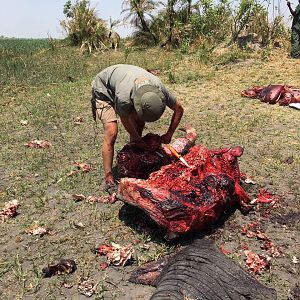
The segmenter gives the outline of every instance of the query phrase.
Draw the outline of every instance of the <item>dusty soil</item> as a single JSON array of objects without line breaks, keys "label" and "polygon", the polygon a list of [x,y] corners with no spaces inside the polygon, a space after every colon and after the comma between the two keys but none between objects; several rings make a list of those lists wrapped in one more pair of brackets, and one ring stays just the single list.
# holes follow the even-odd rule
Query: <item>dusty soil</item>
[{"label": "dusty soil", "polygon": [[[1,107],[2,117],[0,125],[3,130],[0,172],[0,204],[16,198],[20,201],[18,215],[1,224],[0,283],[1,299],[86,299],[76,290],[80,277],[88,277],[98,284],[93,299],[149,299],[154,287],[135,285],[128,282],[129,275],[137,266],[175,251],[183,241],[169,242],[164,239],[164,232],[151,223],[141,211],[118,202],[111,204],[75,202],[72,194],[102,195],[100,186],[102,175],[101,162],[99,154],[103,130],[91,120],[88,100],[90,78],[78,82],[55,86],[42,90],[31,89],[12,98],[5,98]],[[210,148],[244,145],[245,152],[240,159],[240,170],[255,179],[256,185],[243,184],[253,199],[261,187],[279,196],[280,200],[275,205],[263,204],[256,206],[245,216],[238,210],[224,217],[223,221],[206,235],[229,251],[229,257],[245,267],[244,247],[258,254],[269,255],[261,246],[261,240],[243,235],[241,231],[242,226],[258,221],[261,229],[282,252],[281,257],[271,257],[270,268],[253,276],[266,285],[276,289],[279,299],[299,299],[300,281],[299,255],[300,245],[300,186],[299,182],[300,166],[300,129],[299,125],[300,111],[285,107],[273,106],[241,97],[240,92],[248,87],[273,83],[284,83],[300,87],[300,68],[297,60],[286,59],[286,53],[276,53],[267,61],[256,59],[224,64],[202,65],[196,59],[188,56],[171,69],[175,78],[175,83],[168,83],[169,71],[162,70],[160,76],[167,85],[179,98],[186,110],[182,123],[194,126],[199,134],[198,142]],[[100,262],[106,262],[106,258],[96,256],[95,249],[99,244],[113,242],[123,245],[131,243],[136,251],[134,263],[124,267],[110,266],[103,271],[100,266]],[[58,262],[62,257],[76,260],[77,269],[73,274],[42,278],[42,267]],[[92,171],[68,177],[73,161],[88,162],[92,167]],[[164,133],[168,125],[170,111],[161,120],[147,126],[146,132]],[[35,138],[50,140],[54,147],[47,149],[27,149],[24,144]],[[29,235],[25,232],[33,223],[50,228],[53,233],[41,237]],[[117,146],[118,151],[127,141],[127,134],[120,128]],[[84,117],[81,125],[74,124],[74,117]],[[27,127],[20,124],[21,118],[29,121]],[[46,103],[39,100],[45,98],[46,92],[50,95]]]}]

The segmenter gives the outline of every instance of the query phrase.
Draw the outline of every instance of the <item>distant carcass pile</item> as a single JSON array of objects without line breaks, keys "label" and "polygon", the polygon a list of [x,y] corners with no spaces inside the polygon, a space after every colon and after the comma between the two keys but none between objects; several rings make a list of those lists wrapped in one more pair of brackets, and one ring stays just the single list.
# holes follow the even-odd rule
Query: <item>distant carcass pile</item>
[{"label": "distant carcass pile", "polygon": [[286,106],[292,103],[300,103],[300,89],[292,86],[283,85],[275,84],[277,85],[261,86],[255,86],[246,90],[242,91],[242,96],[250,98],[257,98],[266,103],[273,104],[277,103],[282,106]]},{"label": "distant carcass pile", "polygon": [[[168,151],[158,143],[152,143],[156,145],[153,149],[149,148],[142,152],[140,145],[129,144],[129,146],[125,146],[118,156],[118,166],[121,174],[129,176],[120,180],[117,197],[123,201],[142,209],[158,224],[166,229],[170,233],[181,234],[192,231],[204,230],[219,219],[222,213],[232,207],[238,205],[247,210],[250,199],[240,185],[240,172],[237,159],[243,154],[243,147],[238,147],[210,150],[201,145],[193,146],[184,157],[191,167],[187,167],[179,161],[173,159]],[[190,135],[176,141],[172,144],[178,152],[188,149],[194,143],[196,135],[195,130],[189,129]],[[149,170],[160,169],[151,173],[148,179],[138,179],[148,177]],[[151,141],[147,140],[148,145],[152,145]],[[158,138],[153,136],[153,139],[158,141]],[[145,139],[151,139],[148,135]]]}]

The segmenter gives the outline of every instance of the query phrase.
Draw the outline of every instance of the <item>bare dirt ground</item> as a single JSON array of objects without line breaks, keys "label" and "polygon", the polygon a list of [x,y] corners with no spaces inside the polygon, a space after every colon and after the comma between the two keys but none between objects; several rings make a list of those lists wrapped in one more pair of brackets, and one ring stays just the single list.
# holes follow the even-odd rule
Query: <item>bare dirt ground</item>
[{"label": "bare dirt ground", "polygon": [[[100,153],[102,127],[93,123],[90,113],[89,98],[90,77],[73,82],[37,89],[33,88],[3,100],[1,104],[1,131],[0,202],[2,207],[7,200],[18,199],[20,203],[17,216],[1,223],[0,284],[1,299],[86,299],[76,290],[80,277],[88,277],[98,284],[93,299],[149,299],[154,290],[153,287],[135,285],[127,282],[131,272],[139,265],[173,252],[180,242],[168,243],[164,238],[164,233],[147,222],[143,213],[118,201],[114,204],[88,203],[84,201],[75,202],[72,194],[97,195],[102,193],[100,188],[102,175]],[[300,87],[300,69],[298,60],[287,59],[286,53],[274,53],[269,60],[255,59],[236,61],[231,63],[202,65],[195,57],[185,57],[170,69],[163,69],[159,76],[178,97],[185,107],[185,114],[182,123],[194,126],[199,134],[197,143],[213,148],[243,145],[245,150],[239,161],[241,171],[255,179],[256,185],[243,185],[253,199],[261,187],[279,196],[281,200],[274,205],[266,204],[256,206],[248,215],[243,215],[237,210],[207,236],[231,252],[227,255],[245,267],[244,247],[258,254],[268,254],[261,247],[261,240],[243,235],[241,231],[242,226],[258,221],[262,230],[282,252],[283,256],[271,258],[269,269],[253,276],[266,285],[276,289],[279,299],[299,299],[300,279],[300,233],[300,181],[300,112],[291,108],[265,104],[257,100],[242,98],[240,94],[242,90],[255,85],[267,85],[273,83],[283,83]],[[123,267],[110,266],[103,271],[99,265],[107,259],[96,256],[95,249],[99,244],[113,242],[123,245],[132,243],[136,251],[134,264]],[[72,274],[43,278],[41,271],[44,266],[58,262],[62,257],[76,260],[77,270]],[[146,132],[164,133],[167,127],[170,111],[161,120],[147,126]],[[51,234],[40,237],[29,235],[24,231],[34,224],[51,228]],[[52,147],[45,149],[29,149],[23,145],[34,139],[50,140]],[[89,172],[66,176],[74,168],[73,161],[89,163],[93,169]],[[118,151],[127,141],[127,134],[120,128],[117,146]],[[82,117],[83,121],[78,125],[75,117]],[[28,125],[21,125],[20,120],[28,120]],[[147,66],[141,61],[140,65],[154,68],[158,66]],[[180,136],[179,131],[174,138]]]}]

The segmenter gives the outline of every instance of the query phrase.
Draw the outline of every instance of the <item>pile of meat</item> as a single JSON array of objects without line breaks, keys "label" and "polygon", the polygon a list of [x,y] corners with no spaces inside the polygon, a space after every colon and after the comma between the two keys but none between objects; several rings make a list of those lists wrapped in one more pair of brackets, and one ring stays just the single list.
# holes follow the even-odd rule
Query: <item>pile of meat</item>
[{"label": "pile of meat", "polygon": [[282,106],[286,106],[292,103],[300,103],[300,89],[292,86],[281,85],[275,84],[277,85],[270,85],[265,87],[263,86],[255,86],[246,90],[242,91],[242,96],[250,98],[259,98],[263,102],[271,104],[275,104],[277,103]]},{"label": "pile of meat", "polygon": [[[171,163],[175,160],[172,156],[170,151],[166,146],[162,146],[161,137],[156,134],[149,133],[143,137],[141,141],[137,142],[133,142],[126,145],[123,148],[117,155],[117,162],[118,174],[120,178],[125,177],[147,179],[151,173],[158,170],[163,166]],[[185,133],[185,137],[176,139],[171,145],[179,154],[186,154],[190,148],[194,145],[197,138],[197,134],[195,129],[191,127],[187,127],[182,129]]]},{"label": "pile of meat", "polygon": [[[155,172],[151,173],[148,179],[129,178],[127,177],[120,180],[117,197],[121,200],[142,209],[159,225],[165,228],[169,234],[182,234],[187,232],[207,229],[212,224],[218,220],[225,210],[240,205],[243,209],[248,209],[249,198],[243,189],[240,185],[240,172],[237,159],[243,154],[243,147],[237,147],[213,150],[210,150],[201,145],[195,145],[184,157],[191,167],[189,168],[177,160],[168,165],[162,166],[160,170]],[[138,167],[146,161],[135,161],[136,157],[132,153],[132,144],[128,155],[132,157],[130,164],[137,166],[138,171],[137,175],[142,174],[142,168]],[[176,146],[176,142],[184,148],[190,143],[184,137],[181,141],[177,141],[172,144]],[[126,168],[121,165],[119,169]],[[145,178],[143,175],[139,178]]]}]

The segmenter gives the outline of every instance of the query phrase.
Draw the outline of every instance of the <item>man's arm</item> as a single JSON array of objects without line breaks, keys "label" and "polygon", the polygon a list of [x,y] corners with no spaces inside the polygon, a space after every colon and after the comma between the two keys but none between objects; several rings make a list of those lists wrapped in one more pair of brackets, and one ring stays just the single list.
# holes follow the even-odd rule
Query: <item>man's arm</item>
[{"label": "man's arm", "polygon": [[137,127],[135,126],[137,126],[134,120],[135,120],[136,116],[134,115],[137,113],[133,112],[125,116],[120,116],[121,121],[124,127],[129,134],[130,136],[130,141],[137,141],[141,139],[141,136]]},{"label": "man's arm", "polygon": [[161,136],[162,142],[163,143],[167,144],[170,143],[171,140],[173,135],[181,120],[184,110],[180,102],[177,100],[174,106],[170,108],[173,110],[173,113],[170,125],[168,130],[165,134]]},{"label": "man's arm", "polygon": [[293,15],[291,16],[295,16],[295,11],[291,8],[291,4],[290,1],[287,1],[287,5],[289,9],[291,14]]}]

